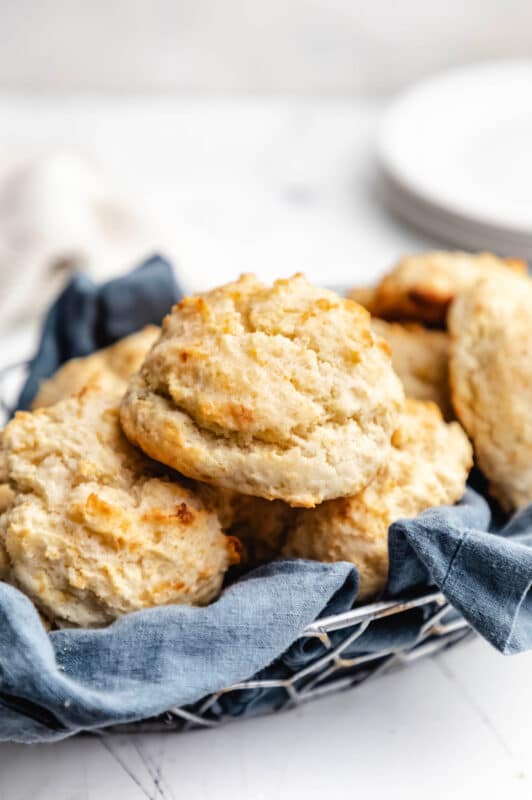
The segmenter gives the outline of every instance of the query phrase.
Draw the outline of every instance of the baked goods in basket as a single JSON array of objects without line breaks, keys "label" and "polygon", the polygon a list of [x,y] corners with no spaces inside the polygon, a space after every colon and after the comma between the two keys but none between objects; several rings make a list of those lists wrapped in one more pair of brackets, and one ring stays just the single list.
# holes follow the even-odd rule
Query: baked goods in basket
[{"label": "baked goods in basket", "polygon": [[235,282],[181,301],[164,321],[160,338],[149,353],[139,373],[132,379],[121,407],[121,422],[129,439],[152,457],[195,479],[247,494],[283,500],[295,506],[311,507],[326,499],[353,494],[365,486],[387,459],[391,438],[403,400],[402,386],[392,369],[389,346],[371,331],[369,315],[362,307],[327,290],[315,288],[301,274],[266,287],[250,274]]},{"label": "baked goods in basket", "polygon": [[488,279],[474,286],[456,299],[451,308],[448,320],[452,341],[450,367],[452,398],[456,413],[473,442],[477,463],[488,479],[491,492],[507,512],[524,506],[532,501],[532,281],[512,276],[503,282]]},{"label": "baked goods in basket", "polygon": [[417,322],[392,322],[370,315],[360,304],[311,285],[301,274],[266,286],[252,275],[180,302],[158,328],[152,326],[84,359],[70,361],[42,386],[32,413],[19,413],[0,435],[0,577],[23,589],[54,624],[88,626],[103,625],[130,611],[168,603],[205,604],[218,596],[228,567],[240,559],[246,569],[280,556],[355,563],[360,575],[359,601],[369,600],[385,588],[388,570],[388,528],[395,521],[462,498],[472,461],[471,437],[478,463],[507,511],[532,501],[532,428],[528,420],[532,399],[529,343],[532,336],[532,283],[523,275],[521,262],[508,262],[487,254],[435,253],[403,259],[375,290],[354,293],[358,300],[383,316],[416,317],[432,325],[443,325],[449,303],[449,332],[431,329]]},{"label": "baked goods in basket", "polygon": [[9,580],[26,592],[48,618],[62,624],[93,626],[108,623],[122,614],[148,607],[172,603],[205,604],[219,593],[227,567],[238,560],[236,541],[222,533],[218,517],[206,509],[199,497],[130,445],[120,429],[117,397],[89,388],[55,405],[32,413],[20,411],[4,430],[3,441],[9,481],[16,498],[0,518],[0,534],[8,558]]},{"label": "baked goods in basket", "polygon": [[[8,483],[7,466],[5,456],[3,449],[3,431],[0,431],[0,517],[10,504],[13,498],[13,493]],[[0,580],[4,580],[7,570],[7,557],[1,535],[0,536]]]},{"label": "baked goods in basket", "polygon": [[444,327],[446,314],[450,303],[457,295],[485,277],[503,277],[509,273],[526,274],[526,263],[517,259],[503,259],[489,253],[439,252],[430,252],[406,256],[385,276],[373,291],[366,289],[365,301],[359,289],[359,302],[367,304],[372,315],[389,320],[413,320],[436,326]]},{"label": "baked goods in basket", "polygon": [[367,286],[365,287],[352,287],[347,293],[347,297],[361,305],[373,315],[373,309],[376,293],[376,287]]},{"label": "baked goods in basket", "polygon": [[13,493],[11,489],[7,483],[0,483],[0,514],[8,507],[13,497]]},{"label": "baked goods in basket", "polygon": [[392,440],[392,451],[382,472],[358,495],[326,502],[315,509],[300,511],[294,529],[289,535],[283,553],[287,556],[313,559],[323,561],[352,561],[358,569],[360,582],[358,600],[364,600],[380,592],[385,587],[388,570],[388,528],[396,519],[413,517],[429,507],[457,502],[464,494],[467,477],[472,465],[472,448],[458,422],[445,423],[438,408],[434,404],[408,400]]},{"label": "baked goods in basket", "polygon": [[440,409],[445,419],[449,420],[454,417],[450,398],[448,365],[450,341],[447,332],[428,329],[416,323],[391,323],[373,317],[372,326],[376,333],[387,341],[392,350],[392,365],[403,384],[406,396],[415,399],[434,402]]},{"label": "baked goods in basket", "polygon": [[8,482],[7,461],[3,445],[3,431],[0,431],[0,514],[7,508],[11,501],[13,494]]},{"label": "baked goods in basket", "polygon": [[[14,496],[13,492],[7,483],[2,483],[0,486],[0,518],[9,506]],[[7,556],[1,535],[0,536],[0,580],[3,580],[7,574],[8,560]],[[1,521],[0,523],[0,530],[1,528]]]}]

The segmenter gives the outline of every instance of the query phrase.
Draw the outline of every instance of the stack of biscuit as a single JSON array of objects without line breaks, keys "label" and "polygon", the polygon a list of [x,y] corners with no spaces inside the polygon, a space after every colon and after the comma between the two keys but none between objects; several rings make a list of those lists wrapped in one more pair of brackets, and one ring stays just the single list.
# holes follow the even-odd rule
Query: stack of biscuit
[{"label": "stack of biscuit", "polygon": [[365,306],[373,316],[373,326],[392,346],[394,367],[412,397],[432,397],[448,418],[455,417],[462,425],[473,445],[476,463],[488,481],[490,494],[507,514],[532,503],[532,425],[528,414],[532,404],[532,360],[529,355],[532,333],[532,284],[525,262],[515,259],[502,259],[488,253],[435,252],[404,257],[375,287],[353,288],[348,295]]},{"label": "stack of biscuit", "polygon": [[[170,603],[206,604],[218,596],[230,565],[250,567],[280,556],[355,563],[360,577],[359,601],[377,596],[386,585],[388,567],[387,530],[392,522],[461,499],[472,462],[471,440],[496,497],[508,511],[532,499],[532,469],[525,453],[532,436],[525,413],[528,392],[526,354],[530,284],[520,265],[487,255],[431,254],[404,259],[375,289],[353,290],[351,300],[313,286],[301,275],[266,286],[250,275],[206,293],[181,300],[158,328],[149,328],[87,358],[70,361],[39,389],[32,412],[19,412],[0,435],[0,576],[26,593],[52,625],[100,626],[134,610]],[[507,390],[512,379],[520,397]]]}]

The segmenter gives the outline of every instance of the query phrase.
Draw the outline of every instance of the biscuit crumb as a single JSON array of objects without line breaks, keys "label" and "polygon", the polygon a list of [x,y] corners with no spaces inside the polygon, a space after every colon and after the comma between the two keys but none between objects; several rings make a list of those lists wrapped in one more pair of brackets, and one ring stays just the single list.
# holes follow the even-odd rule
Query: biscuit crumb
[{"label": "biscuit crumb", "polygon": [[223,534],[217,514],[207,510],[198,495],[130,445],[120,429],[116,397],[91,388],[39,412],[18,414],[5,428],[2,441],[8,477],[15,498],[0,518],[0,539],[4,542],[9,580],[29,595],[52,622],[87,627],[106,624],[123,614],[153,606],[177,603],[206,604],[218,595],[226,569],[238,559],[236,542]]}]

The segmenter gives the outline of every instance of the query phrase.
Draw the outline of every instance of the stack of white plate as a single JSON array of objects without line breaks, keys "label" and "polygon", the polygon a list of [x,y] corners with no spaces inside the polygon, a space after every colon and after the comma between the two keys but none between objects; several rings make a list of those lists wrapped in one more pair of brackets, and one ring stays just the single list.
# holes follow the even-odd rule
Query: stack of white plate
[{"label": "stack of white plate", "polygon": [[465,248],[490,250],[500,254],[532,259],[532,60],[482,64],[458,69],[423,82],[399,97],[385,116],[379,143],[379,153],[385,199],[396,214],[418,229],[451,245]]}]

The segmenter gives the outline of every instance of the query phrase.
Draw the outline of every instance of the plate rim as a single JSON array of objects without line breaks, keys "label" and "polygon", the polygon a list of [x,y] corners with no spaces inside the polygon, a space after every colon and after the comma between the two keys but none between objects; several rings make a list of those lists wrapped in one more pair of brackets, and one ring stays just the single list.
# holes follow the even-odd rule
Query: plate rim
[{"label": "plate rim", "polygon": [[532,240],[532,216],[527,224],[524,218],[513,222],[507,217],[499,217],[479,208],[475,208],[456,199],[449,199],[445,192],[440,192],[436,186],[419,180],[417,175],[413,177],[409,172],[407,164],[396,157],[397,148],[392,145],[392,139],[400,125],[404,124],[401,119],[405,113],[405,108],[417,102],[424,102],[424,96],[435,91],[441,91],[440,87],[451,85],[467,78],[468,82],[480,79],[485,80],[487,75],[495,73],[525,71],[530,73],[532,87],[532,58],[517,58],[502,60],[486,60],[456,67],[433,74],[416,83],[399,94],[384,113],[378,130],[376,151],[380,168],[393,180],[397,187],[403,187],[406,192],[417,197],[422,202],[427,200],[440,213],[459,216],[465,224],[481,225],[496,229],[505,235],[513,235]]}]

